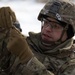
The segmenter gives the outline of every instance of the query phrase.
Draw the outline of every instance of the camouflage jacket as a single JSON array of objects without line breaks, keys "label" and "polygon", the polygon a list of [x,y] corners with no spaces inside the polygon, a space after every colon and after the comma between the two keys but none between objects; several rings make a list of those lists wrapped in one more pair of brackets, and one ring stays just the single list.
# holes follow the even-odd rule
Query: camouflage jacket
[{"label": "camouflage jacket", "polygon": [[[3,33],[3,37],[0,38],[0,75],[64,75],[62,74],[67,75],[75,75],[75,50],[74,45],[72,45],[73,43],[72,39],[71,39],[57,47],[55,47],[55,46],[51,48],[47,48],[43,47],[41,43],[39,42],[41,41],[40,38],[40,33],[36,34],[29,33],[31,34],[28,35],[30,36],[26,38],[28,39],[26,39],[30,47],[34,53],[36,57],[36,58],[34,56],[28,63],[22,64],[21,64],[18,57],[14,57],[16,56],[12,54],[7,50],[6,46],[7,40],[6,41],[4,37],[4,39],[2,38],[6,35],[4,34]],[[54,47],[56,48],[54,49],[53,49]],[[36,59],[37,58],[38,58],[38,60]]]},{"label": "camouflage jacket", "polygon": [[50,47],[51,46],[47,47],[43,46],[43,44],[41,42],[40,33],[37,34],[33,33],[30,32],[29,35],[29,37],[27,37],[27,41],[30,47],[34,53],[36,57],[37,57],[39,61],[43,63],[43,64],[46,68],[48,70],[54,73],[54,75],[75,75],[75,47],[73,43],[73,39],[69,39],[63,43],[59,45],[55,46],[57,45]]},{"label": "camouflage jacket", "polygon": [[[48,71],[42,63],[40,63],[36,57],[32,57],[28,63],[26,63],[22,64],[19,59],[19,57],[17,57],[8,51],[7,47],[8,39],[8,32],[6,35],[6,31],[5,33],[0,33],[1,37],[0,35],[0,75],[54,75],[52,73]],[[36,66],[33,66],[34,65]]]}]

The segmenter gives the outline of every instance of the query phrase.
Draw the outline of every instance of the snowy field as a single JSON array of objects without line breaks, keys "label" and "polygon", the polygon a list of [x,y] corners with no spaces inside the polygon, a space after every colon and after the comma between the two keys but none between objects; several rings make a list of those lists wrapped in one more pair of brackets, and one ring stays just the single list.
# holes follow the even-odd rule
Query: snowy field
[{"label": "snowy field", "polygon": [[[34,0],[0,0],[0,7],[5,6],[10,6],[15,13],[17,18],[21,25],[22,31],[22,32],[24,35],[28,35],[28,32],[31,31],[36,32],[40,32],[41,28],[41,22],[37,20],[38,15],[40,11],[43,7],[45,4],[46,3],[39,3]],[[72,0],[74,1],[75,1],[75,0]],[[74,36],[74,38],[75,38],[75,37]]]},{"label": "snowy field", "polygon": [[40,21],[37,20],[37,17],[41,9],[42,7],[43,9],[44,3],[38,3],[34,0],[15,0],[17,1],[13,0],[9,1],[10,0],[6,1],[8,0],[3,0],[1,1],[0,2],[0,7],[5,6],[10,6],[15,13],[17,18],[21,25],[22,31],[23,34],[28,35],[28,32],[31,31],[35,32],[39,32],[41,28],[41,24]]}]

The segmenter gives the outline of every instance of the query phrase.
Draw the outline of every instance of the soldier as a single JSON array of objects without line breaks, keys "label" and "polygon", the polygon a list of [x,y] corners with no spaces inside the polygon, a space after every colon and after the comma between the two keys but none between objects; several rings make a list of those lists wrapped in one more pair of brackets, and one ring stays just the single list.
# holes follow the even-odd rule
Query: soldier
[{"label": "soldier", "polygon": [[[16,27],[14,23],[18,21],[17,20],[15,14],[11,9],[10,7],[1,7],[0,10],[0,75],[37,75],[35,74],[42,75],[53,75],[53,73],[48,71],[44,65],[35,57],[28,45],[25,39],[27,38],[23,35],[22,35],[20,30],[18,30],[20,29]],[[34,65],[36,66],[33,66]]]},{"label": "soldier", "polygon": [[42,25],[41,30],[41,31],[42,32],[38,33],[29,32],[29,36],[25,36],[21,34],[21,33],[13,24],[13,16],[8,12],[8,8],[10,11],[10,8],[9,7],[1,8],[0,11],[1,12],[3,11],[5,13],[0,13],[0,24],[1,28],[0,37],[1,41],[0,42],[0,62],[0,75],[35,75],[75,75],[75,47],[73,41],[74,41],[73,37],[75,32],[75,25],[74,27],[75,21],[75,6],[74,4],[69,2],[70,1],[60,0],[50,0],[44,7],[40,12],[38,18],[39,22],[40,20]]},{"label": "soldier", "polygon": [[42,32],[38,33],[29,32],[29,36],[26,39],[35,56],[37,57],[39,61],[43,63],[43,64],[46,68],[47,70],[52,72],[55,75],[75,75],[75,46],[73,42],[74,41],[73,37],[75,33],[75,4],[70,2],[69,0],[49,0],[40,12],[38,16],[38,20],[41,21],[41,26],[42,24],[41,31]]}]

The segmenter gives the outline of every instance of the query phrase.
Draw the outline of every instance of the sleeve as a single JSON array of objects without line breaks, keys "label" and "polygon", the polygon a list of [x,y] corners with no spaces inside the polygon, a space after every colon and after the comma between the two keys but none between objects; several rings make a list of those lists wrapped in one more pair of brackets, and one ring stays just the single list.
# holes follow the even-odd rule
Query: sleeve
[{"label": "sleeve", "polygon": [[61,75],[75,75],[75,65],[70,65],[72,66],[69,66],[64,70],[62,74],[58,74]]},{"label": "sleeve", "polygon": [[42,63],[35,57],[33,57],[27,64],[25,68],[27,68],[23,70],[23,74],[30,75],[54,75],[52,72],[48,71]]},{"label": "sleeve", "polygon": [[17,28],[16,30],[15,27],[14,27],[10,29],[10,34],[8,40],[7,48],[9,52],[10,52],[14,55],[19,59],[19,62],[15,62],[13,63],[17,65],[16,66],[14,65],[16,67],[12,67],[12,68],[11,72],[15,73],[12,75],[55,75],[53,73],[48,71],[42,63],[36,58],[31,50],[28,45],[26,40],[25,39],[26,37],[21,34],[19,30],[18,32]]},{"label": "sleeve", "polygon": [[13,74],[14,72],[14,75],[54,75],[54,74],[46,69],[44,65],[40,62],[39,61],[36,57],[35,57],[31,58],[31,59],[28,63],[24,64],[19,63],[19,61],[15,61],[15,62],[11,70]]},{"label": "sleeve", "polygon": [[71,60],[63,65],[59,70],[58,74],[56,75],[75,75],[75,59],[71,59]]}]

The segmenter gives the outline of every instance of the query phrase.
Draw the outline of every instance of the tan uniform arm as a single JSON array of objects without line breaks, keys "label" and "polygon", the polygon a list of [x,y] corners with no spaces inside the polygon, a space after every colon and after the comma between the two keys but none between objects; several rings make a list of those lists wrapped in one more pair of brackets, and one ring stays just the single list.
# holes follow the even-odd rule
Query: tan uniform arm
[{"label": "tan uniform arm", "polygon": [[[25,37],[20,32],[13,27],[10,31],[9,40],[8,41],[7,47],[9,51],[18,57],[19,57],[20,61],[23,65],[26,64],[25,68],[24,67],[22,73],[23,75],[30,75],[31,74],[31,75],[36,75],[37,73],[38,75],[54,75],[54,74],[48,71],[42,63],[36,57],[34,57],[34,55],[30,49],[25,39]],[[27,63],[27,64],[26,63]],[[26,74],[27,73],[27,74]]]},{"label": "tan uniform arm", "polygon": [[33,57],[33,53],[32,52],[28,46],[27,42],[26,41],[24,36],[14,27],[10,29],[10,33],[9,34],[7,47],[10,52],[19,57],[20,61],[23,63],[27,62],[29,60]]},{"label": "tan uniform arm", "polygon": [[[8,31],[9,34],[8,35],[6,38],[7,42],[7,47],[8,51],[15,55],[15,56],[19,57],[20,63],[24,65],[27,63],[26,69],[23,69],[22,73],[24,74],[22,75],[31,75],[31,74],[26,74],[26,71],[31,71],[32,74],[33,75],[37,74],[40,75],[54,75],[50,73],[52,72],[47,71],[43,64],[41,62],[40,63],[38,59],[34,57],[34,55],[30,49],[26,41],[24,36],[20,33],[21,32],[17,30],[16,27],[13,26],[13,23],[16,19],[14,12],[9,8],[11,7],[3,7],[1,8],[0,9],[0,28],[4,30],[4,31]],[[27,69],[29,70],[26,70]]]}]

